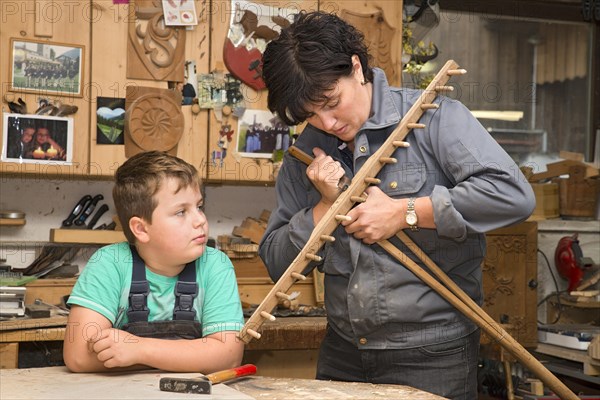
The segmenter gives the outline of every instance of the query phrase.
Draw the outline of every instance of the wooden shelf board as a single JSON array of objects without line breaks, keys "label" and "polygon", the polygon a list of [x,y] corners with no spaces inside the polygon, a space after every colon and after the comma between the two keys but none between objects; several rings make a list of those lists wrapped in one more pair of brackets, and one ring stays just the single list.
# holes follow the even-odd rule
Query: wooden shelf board
[{"label": "wooden shelf board", "polygon": [[98,230],[87,230],[65,229],[50,229],[50,241],[57,243],[77,243],[100,244],[110,244],[125,241],[127,241],[122,231]]},{"label": "wooden shelf board", "polygon": [[26,220],[24,218],[20,219],[14,219],[0,218],[0,226],[21,226],[26,224]]}]

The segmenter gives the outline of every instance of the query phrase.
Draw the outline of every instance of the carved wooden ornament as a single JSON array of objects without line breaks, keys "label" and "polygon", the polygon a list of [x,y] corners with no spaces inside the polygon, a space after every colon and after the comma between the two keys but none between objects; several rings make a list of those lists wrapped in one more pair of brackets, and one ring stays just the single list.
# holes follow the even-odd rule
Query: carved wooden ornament
[{"label": "carved wooden ornament", "polygon": [[374,60],[374,65],[384,70],[388,81],[395,82],[397,73],[395,63],[392,57],[392,42],[397,28],[391,27],[386,20],[382,8],[372,13],[359,13],[345,9],[341,11],[340,17],[355,27],[363,33],[365,37],[365,41]]},{"label": "carved wooden ornament", "polygon": [[127,79],[141,79],[163,81],[175,81],[180,82],[184,81],[185,47],[186,33],[183,27],[165,26],[163,12],[160,0],[135,0],[136,13],[129,23],[127,59]]},{"label": "carved wooden ornament", "polygon": [[174,156],[177,152],[177,145],[183,134],[184,126],[184,118],[181,108],[181,93],[172,90],[141,87],[128,87],[126,97],[125,136],[125,154],[128,158],[140,152],[154,150],[165,151]]}]

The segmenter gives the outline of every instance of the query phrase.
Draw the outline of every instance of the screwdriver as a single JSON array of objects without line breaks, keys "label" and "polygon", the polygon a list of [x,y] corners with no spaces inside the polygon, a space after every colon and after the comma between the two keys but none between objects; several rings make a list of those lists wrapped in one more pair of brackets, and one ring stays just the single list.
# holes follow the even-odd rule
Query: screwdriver
[{"label": "screwdriver", "polygon": [[[311,156],[295,146],[290,146],[288,149],[289,154],[293,156],[299,160],[307,165],[311,164],[313,160]],[[345,191],[349,187],[351,183],[351,179],[344,175],[338,180],[337,186],[341,191]]]}]

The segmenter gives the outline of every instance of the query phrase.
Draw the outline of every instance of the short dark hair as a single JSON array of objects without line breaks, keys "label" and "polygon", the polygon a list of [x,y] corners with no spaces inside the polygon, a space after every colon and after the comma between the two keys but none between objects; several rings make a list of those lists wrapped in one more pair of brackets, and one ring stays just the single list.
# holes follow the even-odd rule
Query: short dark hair
[{"label": "short dark hair", "polygon": [[366,82],[373,82],[373,71],[369,65],[370,57],[362,32],[335,15],[322,12],[300,12],[290,26],[283,29],[279,37],[268,44],[263,56],[263,65],[262,76],[268,90],[268,108],[275,113],[288,125],[296,125],[305,121],[310,115],[306,108],[310,104],[321,104],[328,100],[325,93],[333,88],[339,79],[352,74],[352,56],[357,55],[360,61]]},{"label": "short dark hair", "polygon": [[118,168],[115,174],[115,184],[113,188],[113,198],[116,210],[125,235],[129,243],[134,244],[136,239],[129,227],[129,220],[135,216],[152,223],[152,213],[158,204],[155,195],[167,178],[172,178],[178,181],[177,191],[191,186],[202,190],[202,182],[197,170],[194,166],[179,158],[160,151],[148,151],[134,155]]}]

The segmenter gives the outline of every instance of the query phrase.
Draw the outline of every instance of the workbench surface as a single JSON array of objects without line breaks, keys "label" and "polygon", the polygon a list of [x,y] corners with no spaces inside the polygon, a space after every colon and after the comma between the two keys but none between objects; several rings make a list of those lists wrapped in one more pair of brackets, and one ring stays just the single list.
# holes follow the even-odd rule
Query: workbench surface
[{"label": "workbench surface", "polygon": [[242,378],[227,384],[214,385],[212,395],[200,395],[166,392],[160,391],[158,387],[160,378],[166,376],[177,376],[198,377],[200,374],[176,374],[153,370],[125,373],[116,373],[72,374],[64,367],[49,367],[28,369],[10,369],[0,370],[0,399],[84,399],[88,400],[99,399],[198,399],[253,399],[285,400],[296,399],[343,399],[386,400],[390,399],[437,400],[443,398],[410,387],[395,385],[376,385],[360,383],[320,381],[303,379],[271,378],[256,376]]}]

